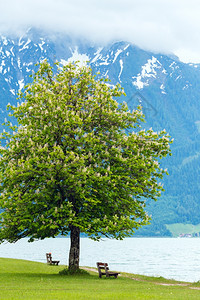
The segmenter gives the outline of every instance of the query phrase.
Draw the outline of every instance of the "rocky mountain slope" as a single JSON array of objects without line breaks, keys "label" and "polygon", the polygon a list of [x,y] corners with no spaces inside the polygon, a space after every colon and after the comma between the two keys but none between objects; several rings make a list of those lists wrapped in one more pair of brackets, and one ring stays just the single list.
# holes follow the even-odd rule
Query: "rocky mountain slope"
[{"label": "rocky mountain slope", "polygon": [[64,64],[68,60],[90,61],[91,65],[95,72],[100,70],[101,76],[108,76],[111,80],[110,84],[113,85],[119,82],[124,88],[127,96],[119,101],[126,100],[130,108],[135,108],[138,104],[142,104],[146,119],[145,128],[153,127],[154,131],[165,129],[174,139],[172,150],[173,156],[163,161],[163,166],[168,168],[170,175],[163,181],[166,191],[158,202],[149,204],[148,209],[153,217],[152,225],[147,226],[137,233],[144,235],[171,235],[164,224],[179,223],[189,223],[196,224],[200,223],[199,197],[200,191],[200,95],[200,66],[193,64],[185,64],[179,61],[177,57],[173,56],[151,53],[126,42],[115,42],[105,46],[94,45],[82,40],[75,40],[59,34],[54,36],[32,29],[19,38],[8,36],[0,36],[0,124],[7,115],[6,106],[8,102],[16,104],[17,92],[32,80],[29,76],[37,68],[34,64],[46,58],[52,63],[57,60]]}]

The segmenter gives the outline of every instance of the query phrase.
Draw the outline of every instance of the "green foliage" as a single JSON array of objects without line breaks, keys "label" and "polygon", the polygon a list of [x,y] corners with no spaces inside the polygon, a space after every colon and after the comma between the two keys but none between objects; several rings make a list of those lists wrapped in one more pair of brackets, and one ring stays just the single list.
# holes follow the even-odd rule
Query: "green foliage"
[{"label": "green foliage", "polygon": [[16,107],[9,105],[11,115],[17,119],[18,126],[14,126],[8,121],[9,130],[2,133],[1,138],[2,144],[7,141],[6,147],[1,146],[0,175],[1,184],[0,191],[0,207],[4,210],[1,214],[0,221],[1,230],[0,235],[0,240],[14,242],[23,237],[30,237],[30,241],[51,237],[55,237],[60,234],[67,235],[73,225],[94,239],[98,239],[103,235],[119,239],[130,235],[141,226],[147,224],[150,219],[145,210],[145,199],[150,198],[156,200],[163,188],[159,181],[167,171],[161,168],[159,161],[170,153],[169,145],[170,141],[166,131],[155,132],[151,129],[142,131],[140,124],[144,118],[140,107],[132,112],[128,110],[126,103],[120,104],[114,99],[124,94],[119,85],[112,89],[107,85],[106,79],[96,79],[89,67],[79,67],[75,64],[70,63],[62,68],[55,64],[56,72],[45,60],[33,78],[33,82],[25,87],[25,91],[19,95],[20,102]]}]

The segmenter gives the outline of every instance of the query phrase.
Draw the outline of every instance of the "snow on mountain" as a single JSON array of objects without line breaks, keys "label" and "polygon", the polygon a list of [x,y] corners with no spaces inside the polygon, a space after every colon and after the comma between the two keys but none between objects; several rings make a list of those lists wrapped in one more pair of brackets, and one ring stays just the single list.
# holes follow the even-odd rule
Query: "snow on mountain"
[{"label": "snow on mountain", "polygon": [[95,63],[98,59],[101,59],[102,55],[101,56],[101,52],[103,48],[104,47],[99,47],[95,53],[94,52],[94,57],[91,61],[91,63]]},{"label": "snow on mountain", "polygon": [[[154,77],[152,78],[156,78],[157,74],[157,70],[155,69],[161,69],[162,67],[161,63],[160,63],[153,55],[151,59],[148,59],[147,63],[143,66],[141,68],[141,73],[137,74],[137,76],[133,76],[132,78],[134,79],[133,84],[139,88],[137,89],[143,89],[144,86],[148,86],[149,84],[149,78]],[[162,72],[164,70],[163,68]]]},{"label": "snow on mountain", "polygon": [[161,83],[160,90],[161,88],[161,93],[164,94],[166,94],[164,85],[162,84]]}]

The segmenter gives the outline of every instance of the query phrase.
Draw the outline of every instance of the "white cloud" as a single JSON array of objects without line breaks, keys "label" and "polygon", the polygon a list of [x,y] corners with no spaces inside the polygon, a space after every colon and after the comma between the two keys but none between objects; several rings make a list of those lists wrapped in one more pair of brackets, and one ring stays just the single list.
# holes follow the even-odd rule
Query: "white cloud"
[{"label": "white cloud", "polygon": [[63,32],[70,34],[82,36],[97,42],[105,42],[116,39],[129,41],[143,48],[155,51],[168,53],[172,52],[182,56],[183,59],[200,61],[200,41],[199,37],[200,27],[200,1],[196,0],[122,0],[86,0],[84,1],[78,0],[0,0],[0,31],[16,33],[23,29],[31,26],[35,26],[46,29]]}]

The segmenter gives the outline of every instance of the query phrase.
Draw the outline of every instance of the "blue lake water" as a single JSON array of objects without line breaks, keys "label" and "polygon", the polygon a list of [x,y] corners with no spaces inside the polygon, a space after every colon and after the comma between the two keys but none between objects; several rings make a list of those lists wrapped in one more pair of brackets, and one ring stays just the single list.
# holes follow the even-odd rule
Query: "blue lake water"
[{"label": "blue lake water", "polygon": [[[121,241],[105,239],[99,242],[95,242],[87,238],[81,238],[81,245],[80,266],[96,267],[96,261],[108,262],[111,270],[124,271],[138,274],[156,276],[162,276],[166,278],[194,282],[200,280],[200,238],[127,238]],[[57,238],[55,239],[47,239],[40,241],[29,243],[27,239],[23,239],[14,244],[6,243],[0,245],[0,257],[24,259],[46,263],[45,252],[51,252],[54,260],[60,260],[60,264],[68,264],[68,259],[70,242],[70,238]]]}]

